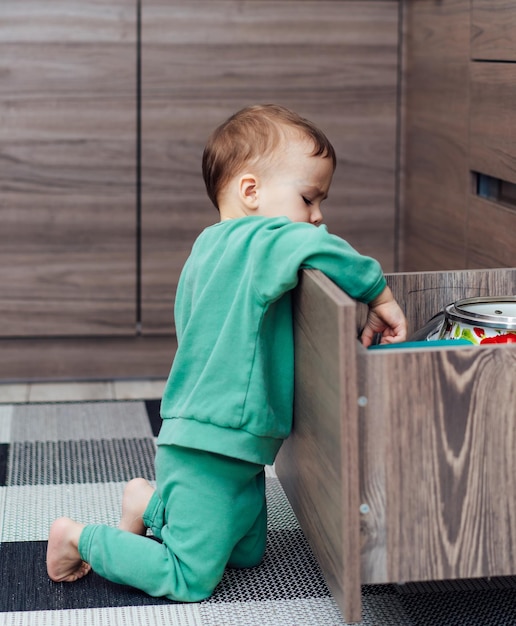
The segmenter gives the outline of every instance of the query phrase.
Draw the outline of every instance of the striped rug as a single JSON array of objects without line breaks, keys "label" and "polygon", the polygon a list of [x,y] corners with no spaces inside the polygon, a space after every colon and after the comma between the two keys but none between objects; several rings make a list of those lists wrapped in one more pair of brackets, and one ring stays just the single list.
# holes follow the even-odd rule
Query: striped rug
[{"label": "striped rug", "polygon": [[[210,600],[195,604],[183,604],[152,598],[137,590],[110,583],[93,573],[73,584],[55,583],[47,578],[45,563],[46,541],[50,525],[55,518],[65,515],[86,523],[118,524],[121,496],[125,482],[138,475],[153,481],[155,441],[159,427],[159,400],[0,405],[0,626],[95,626],[99,625],[236,626],[326,626],[345,624],[271,467],[267,470],[267,487],[269,521],[268,544],[264,561],[259,567],[248,570],[228,570]],[[368,586],[363,589],[363,624],[376,626],[431,625],[497,626],[516,623],[516,581],[509,579],[416,585],[388,585]]]}]

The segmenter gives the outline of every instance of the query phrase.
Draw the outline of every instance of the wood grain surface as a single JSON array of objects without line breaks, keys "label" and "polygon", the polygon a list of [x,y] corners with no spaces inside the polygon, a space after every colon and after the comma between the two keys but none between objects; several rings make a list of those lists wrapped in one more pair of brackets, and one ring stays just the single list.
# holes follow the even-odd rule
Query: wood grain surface
[{"label": "wood grain surface", "polygon": [[514,106],[516,99],[516,65],[512,63],[488,63],[476,62],[471,64],[470,127],[470,168],[474,171],[489,175],[516,184],[516,110]]},{"label": "wood grain surface", "polygon": [[[318,559],[330,587],[349,622],[361,618],[357,583],[380,583],[512,575],[516,572],[516,497],[516,462],[513,455],[516,436],[516,346],[465,347],[397,348],[369,352],[357,341],[355,304],[319,272],[304,272],[296,297],[296,375],[294,423],[291,437],[285,443],[277,459],[277,473]],[[480,295],[508,295],[516,293],[516,268],[397,274],[386,276],[391,288],[409,316],[412,328],[420,325],[450,301]],[[355,550],[360,544],[360,560]]]},{"label": "wood grain surface", "polygon": [[469,268],[479,268],[516,267],[516,205],[504,205],[477,197],[470,199],[468,226],[468,244],[467,263]]},{"label": "wood grain surface", "polygon": [[447,305],[461,299],[486,296],[507,296],[516,295],[516,273],[514,269],[499,268],[495,269],[434,272],[414,272],[389,274],[385,277],[395,297],[406,315],[409,327],[409,334],[420,328]]},{"label": "wood grain surface", "polygon": [[118,336],[108,337],[51,337],[12,339],[8,338],[0,339],[0,349],[2,356],[0,360],[0,379],[3,383],[8,382],[45,381],[109,381],[123,379],[166,379],[177,347],[175,335],[154,336],[148,337],[135,336],[129,337]]},{"label": "wood grain surface", "polygon": [[403,0],[404,23],[403,66],[403,114],[402,233],[401,269],[408,271],[458,269],[466,267],[465,232],[467,205],[471,185],[468,160],[469,94],[470,0],[445,0],[438,2],[423,0]]},{"label": "wood grain surface", "polygon": [[322,568],[328,586],[344,611],[346,620],[354,621],[361,612],[360,579],[348,573],[359,571],[358,480],[358,431],[356,395],[355,342],[344,341],[344,337],[356,336],[356,319],[354,302],[318,271],[303,272],[294,308],[296,323],[295,333],[296,377],[293,435],[283,444],[276,461],[276,470],[296,515]]},{"label": "wood grain surface", "polygon": [[4,0],[0,10],[0,217],[0,316],[2,337],[134,334],[136,321],[136,259],[135,130],[136,108],[135,86],[136,0],[55,0],[48,2]]},{"label": "wood grain surface", "polygon": [[434,580],[515,574],[516,565],[514,529],[516,522],[516,470],[514,456],[516,405],[516,350],[514,346],[488,349],[471,348],[398,353],[369,354],[361,356],[361,392],[369,401],[361,416],[361,457],[362,499],[371,508],[362,527],[366,549],[362,563],[362,582]]},{"label": "wood grain surface", "polygon": [[397,52],[397,1],[343,1],[251,0],[181,1],[149,0],[142,4],[142,80],[143,328],[143,332],[161,332],[168,328],[179,271],[199,230],[218,220],[218,214],[207,198],[201,176],[201,154],[210,131],[241,107],[258,102],[277,102],[291,107],[323,127],[336,147],[339,163],[325,211],[327,226],[366,253],[376,255],[388,270],[394,267],[394,196]]},{"label": "wood grain surface", "polygon": [[506,0],[472,0],[471,8],[472,12],[472,28],[471,55],[473,59],[504,61],[516,61],[516,5]]}]

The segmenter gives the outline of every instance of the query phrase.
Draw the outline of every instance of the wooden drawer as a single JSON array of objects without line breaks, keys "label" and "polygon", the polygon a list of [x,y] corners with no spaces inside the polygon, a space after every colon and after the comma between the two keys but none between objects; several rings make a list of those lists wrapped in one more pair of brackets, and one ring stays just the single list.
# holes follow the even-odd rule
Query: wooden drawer
[{"label": "wooden drawer", "polygon": [[516,3],[505,0],[472,0],[471,10],[472,14],[471,18],[472,26],[471,55],[472,59],[487,60],[516,61]]},{"label": "wooden drawer", "polygon": [[[361,620],[361,584],[515,575],[516,481],[514,375],[516,368],[516,345],[482,347],[454,345],[367,351],[357,340],[357,322],[364,310],[319,272],[304,272],[294,300],[296,356],[296,388],[293,431],[279,452],[275,469],[335,598],[348,622]],[[449,303],[470,296],[516,294],[516,268],[510,269],[394,274],[386,277],[414,330]]]},{"label": "wooden drawer", "polygon": [[470,77],[470,169],[512,183],[516,183],[516,64],[508,63],[483,63],[471,63]]}]

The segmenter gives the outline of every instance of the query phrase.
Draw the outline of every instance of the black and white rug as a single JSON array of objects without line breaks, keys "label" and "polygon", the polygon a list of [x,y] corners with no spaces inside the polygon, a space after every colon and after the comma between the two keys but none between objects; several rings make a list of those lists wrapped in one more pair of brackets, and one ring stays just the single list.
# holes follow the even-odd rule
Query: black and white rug
[{"label": "black and white rug", "polygon": [[[54,583],[47,578],[45,563],[46,541],[51,523],[57,517],[65,515],[86,523],[118,524],[121,496],[125,482],[138,475],[153,481],[155,440],[159,427],[159,400],[144,401],[0,405],[0,626],[96,626],[104,624],[126,626],[328,626],[345,624],[272,469],[268,472],[267,489],[269,516],[268,548],[262,566],[248,570],[228,570],[211,599],[197,604],[183,604],[152,598],[137,590],[110,583],[93,573],[74,584]],[[501,625],[516,624],[516,581],[509,578],[499,580],[417,585],[380,585],[363,587],[363,624],[372,626]]]}]

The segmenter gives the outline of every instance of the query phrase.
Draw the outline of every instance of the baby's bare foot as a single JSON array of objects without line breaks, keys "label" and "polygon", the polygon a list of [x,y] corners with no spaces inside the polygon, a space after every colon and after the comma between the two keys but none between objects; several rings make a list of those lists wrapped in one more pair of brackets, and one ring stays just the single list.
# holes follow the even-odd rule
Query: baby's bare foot
[{"label": "baby's bare foot", "polygon": [[143,522],[142,517],[154,492],[154,488],[144,478],[137,478],[132,480],[126,485],[123,496],[122,505],[122,513],[121,520],[119,524],[119,529],[131,532],[135,534],[146,535],[146,528]]},{"label": "baby's bare foot", "polygon": [[91,566],[82,560],[78,551],[78,543],[84,525],[64,517],[56,520],[52,525],[50,530],[47,551],[47,571],[50,578],[56,582],[74,582],[89,573]]}]

